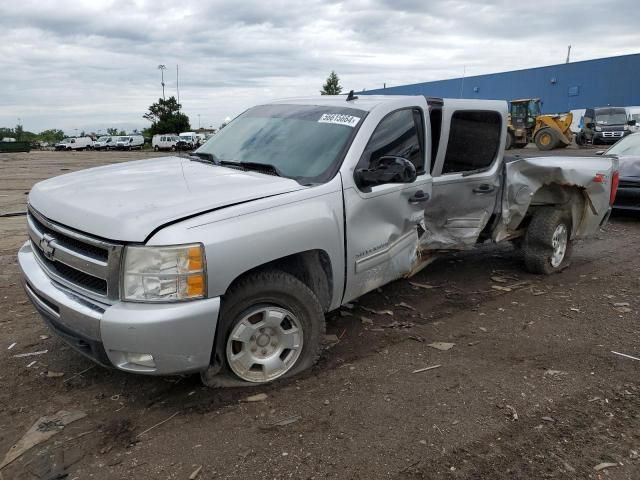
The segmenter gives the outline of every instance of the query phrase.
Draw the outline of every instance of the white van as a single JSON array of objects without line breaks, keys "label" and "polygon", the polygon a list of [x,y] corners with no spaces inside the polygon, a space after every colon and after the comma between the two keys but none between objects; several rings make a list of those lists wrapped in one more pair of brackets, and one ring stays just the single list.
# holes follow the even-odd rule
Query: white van
[{"label": "white van", "polygon": [[178,136],[174,134],[164,134],[162,135],[158,134],[153,136],[152,141],[152,147],[154,151],[165,150],[170,150],[175,151],[180,140]]},{"label": "white van", "polygon": [[627,107],[627,114],[630,121],[635,119],[635,125],[630,125],[629,130],[633,132],[640,132],[640,106],[634,106],[632,107]]},{"label": "white van", "polygon": [[123,150],[142,149],[144,144],[144,136],[135,134],[133,135],[121,136],[117,137],[116,142],[116,149]]},{"label": "white van", "polygon": [[55,150],[81,150],[88,149],[92,148],[93,140],[89,137],[85,136],[85,137],[70,138],[66,138],[61,141],[55,145]]},{"label": "white van", "polygon": [[194,133],[196,132],[182,132],[184,133],[180,133],[180,139],[186,144],[186,148],[189,149],[197,148],[200,144],[199,137]]},{"label": "white van", "polygon": [[112,136],[100,136],[97,140],[93,142],[93,148],[96,150],[108,150],[115,149],[116,143],[116,138],[118,137]]}]

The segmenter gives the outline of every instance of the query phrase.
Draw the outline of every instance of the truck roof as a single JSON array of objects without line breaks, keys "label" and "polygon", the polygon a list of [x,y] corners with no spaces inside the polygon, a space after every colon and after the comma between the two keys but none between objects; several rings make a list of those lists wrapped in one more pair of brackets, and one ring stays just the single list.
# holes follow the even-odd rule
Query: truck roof
[{"label": "truck roof", "polygon": [[491,100],[480,100],[450,99],[418,95],[360,95],[354,100],[346,102],[347,95],[329,95],[323,96],[318,96],[296,97],[290,98],[278,99],[267,103],[272,104],[285,104],[308,105],[339,107],[344,107],[358,109],[365,111],[371,111],[377,106],[382,104],[396,102],[400,99],[425,99],[431,105],[436,105],[441,106],[445,103],[474,102],[476,104],[481,103],[488,108],[495,108],[500,103],[506,105],[506,102]]}]

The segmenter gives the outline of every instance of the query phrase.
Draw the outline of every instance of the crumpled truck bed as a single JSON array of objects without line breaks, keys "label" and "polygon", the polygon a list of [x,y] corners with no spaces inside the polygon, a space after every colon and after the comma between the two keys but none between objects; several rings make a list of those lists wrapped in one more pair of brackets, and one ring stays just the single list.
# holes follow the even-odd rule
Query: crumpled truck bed
[{"label": "crumpled truck bed", "polygon": [[505,162],[504,186],[501,205],[501,221],[493,233],[494,240],[499,241],[509,237],[517,230],[530,208],[545,205],[557,205],[571,210],[573,223],[572,237],[583,237],[592,234],[599,228],[609,211],[613,173],[619,168],[617,159],[609,157],[551,157],[521,158]]}]

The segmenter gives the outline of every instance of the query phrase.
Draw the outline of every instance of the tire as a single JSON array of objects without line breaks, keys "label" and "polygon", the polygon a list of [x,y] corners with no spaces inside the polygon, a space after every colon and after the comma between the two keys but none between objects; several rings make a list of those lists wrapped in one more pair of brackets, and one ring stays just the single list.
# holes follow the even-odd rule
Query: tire
[{"label": "tire", "polygon": [[272,382],[277,379],[291,377],[309,368],[318,360],[321,350],[321,343],[325,330],[325,319],[323,309],[315,294],[302,282],[292,275],[278,270],[272,270],[249,275],[232,287],[223,299],[218,332],[222,337],[216,341],[219,356],[223,359],[222,372],[248,385]]},{"label": "tire", "polygon": [[544,207],[536,211],[528,227],[522,247],[526,269],[532,273],[548,275],[562,270],[567,267],[572,251],[571,233],[572,227],[569,213],[554,207]]},{"label": "tire", "polygon": [[515,138],[512,132],[507,132],[506,142],[505,146],[505,150],[509,150],[512,148],[513,148],[515,142]]},{"label": "tire", "polygon": [[159,147],[157,146],[158,145],[154,146],[154,151],[157,152],[159,151]]},{"label": "tire", "polygon": [[575,136],[575,141],[578,146],[583,146],[586,144],[586,140],[584,134],[581,132]]},{"label": "tire", "polygon": [[538,149],[542,151],[546,151],[554,149],[558,145],[559,141],[558,133],[552,128],[547,127],[538,131],[535,136],[534,140]]}]

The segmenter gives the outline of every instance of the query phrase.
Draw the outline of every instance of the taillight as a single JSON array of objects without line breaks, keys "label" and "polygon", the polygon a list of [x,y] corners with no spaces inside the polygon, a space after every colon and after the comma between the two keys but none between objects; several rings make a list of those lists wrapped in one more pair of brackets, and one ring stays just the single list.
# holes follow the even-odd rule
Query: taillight
[{"label": "taillight", "polygon": [[619,171],[614,171],[612,177],[610,195],[610,206],[614,204],[615,199],[617,192],[619,184]]}]

